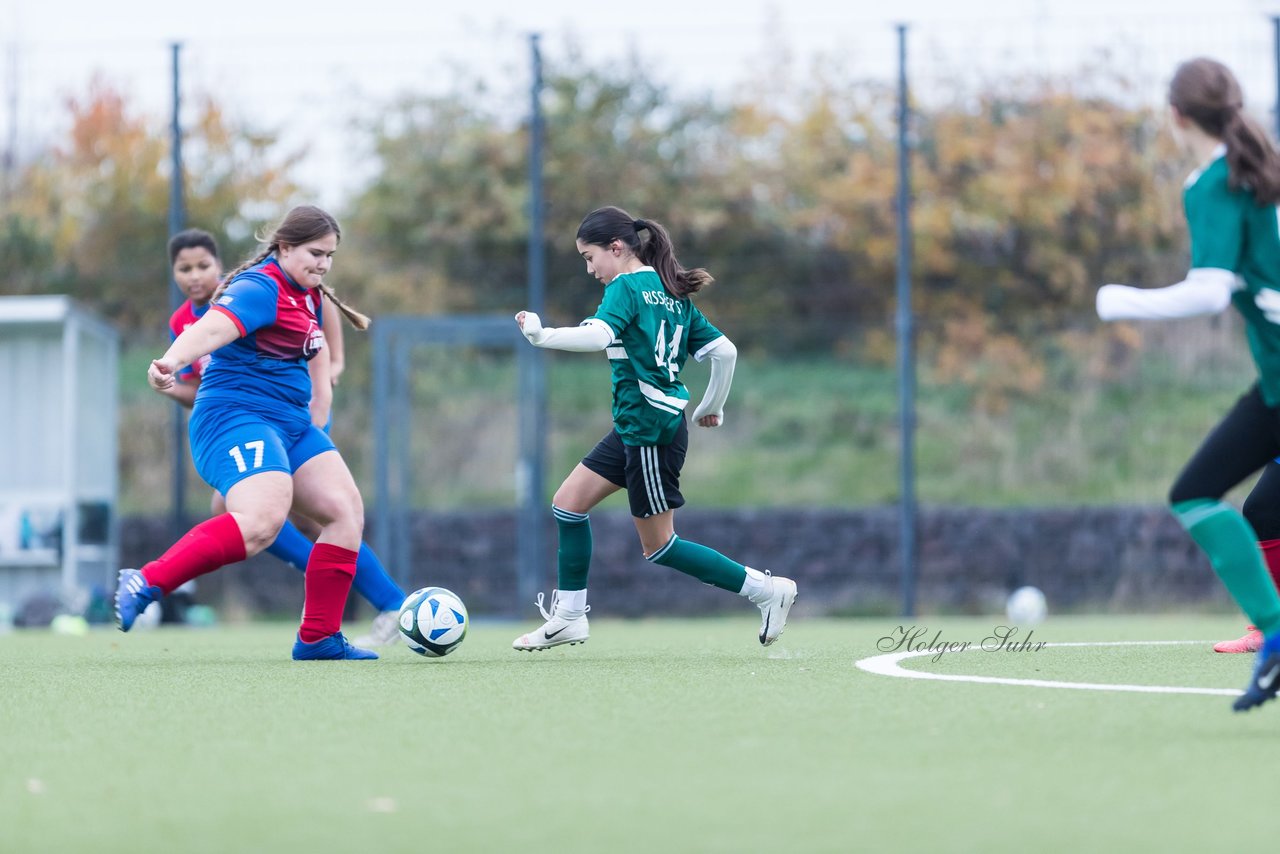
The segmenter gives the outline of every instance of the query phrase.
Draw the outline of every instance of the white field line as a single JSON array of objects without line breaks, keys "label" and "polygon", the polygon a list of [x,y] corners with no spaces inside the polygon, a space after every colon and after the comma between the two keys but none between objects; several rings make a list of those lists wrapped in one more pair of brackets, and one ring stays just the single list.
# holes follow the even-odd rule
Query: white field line
[{"label": "white field line", "polygon": [[[1159,686],[1095,683],[950,674],[940,674],[906,669],[900,666],[900,662],[912,658],[937,655],[937,650],[925,649],[921,650],[888,653],[865,658],[855,662],[859,669],[878,675],[901,678],[1083,690],[1169,694],[1185,694],[1237,696],[1243,692],[1235,689],[1221,689],[1178,686]],[[1150,646],[1211,643],[1204,641],[1133,641],[1129,642],[1091,642],[1045,643],[1045,648],[1052,647]],[[967,651],[980,650],[980,646],[975,645],[965,650],[945,653],[949,655]]]}]

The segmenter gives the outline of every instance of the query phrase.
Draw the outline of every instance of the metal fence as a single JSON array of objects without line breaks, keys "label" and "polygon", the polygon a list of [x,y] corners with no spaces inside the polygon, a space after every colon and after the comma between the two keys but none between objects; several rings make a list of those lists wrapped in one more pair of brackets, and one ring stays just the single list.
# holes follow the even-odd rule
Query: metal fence
[{"label": "metal fence", "polygon": [[[866,80],[891,89],[903,73],[916,121],[943,105],[963,104],[993,80],[1035,82],[1049,77],[1078,92],[1156,108],[1176,62],[1199,54],[1221,57],[1241,76],[1252,112],[1274,123],[1277,94],[1276,22],[1252,11],[1136,13],[1114,8],[1104,16],[1054,12],[1041,3],[1035,11],[983,18],[954,14],[904,23],[906,65],[900,66],[898,20],[819,13],[780,14],[774,23],[714,20],[715,39],[697,10],[682,18],[622,25],[607,34],[542,29],[541,51],[551,68],[586,54],[595,62],[640,64],[678,93],[709,93],[713,103],[777,95],[820,74],[854,85]],[[1228,319],[1135,330],[1112,364],[1098,364],[1097,354],[1071,352],[1069,336],[1046,338],[1028,373],[1041,378],[1024,385],[937,374],[921,359],[917,487],[923,503],[1148,503],[1163,500],[1162,473],[1171,474],[1232,389],[1249,381],[1238,330]],[[281,132],[285,149],[299,153],[294,174],[310,197],[339,210],[375,168],[369,132],[400,97],[469,91],[516,127],[529,120],[533,74],[528,27],[497,24],[450,30],[441,21],[382,22],[358,18],[342,38],[292,39],[247,28],[241,35],[186,36],[180,40],[180,122],[189,122],[201,99],[213,98],[245,126]],[[744,363],[724,444],[700,449],[689,474],[709,485],[697,496],[706,503],[871,504],[899,501],[892,324],[885,318],[858,318],[817,310],[796,335],[818,336],[852,327],[855,340],[885,339],[885,349],[856,347],[804,362]],[[127,40],[10,41],[0,72],[0,135],[10,173],[57,144],[67,116],[48,105],[85,97],[95,79],[122,90],[157,133],[165,133],[172,102],[172,39],[138,37]],[[372,482],[369,375],[356,370],[341,391],[350,427],[335,428],[367,492]],[[158,405],[138,389],[140,377],[127,378],[124,441],[172,442],[151,427]],[[549,429],[552,476],[594,429],[557,412]],[[1203,390],[1204,415],[1168,422],[1158,388],[1172,375],[1178,388]],[[126,448],[126,505],[142,512],[155,509],[155,479]],[[550,365],[552,393],[572,398],[577,368],[558,358]],[[924,315],[914,331],[925,354],[941,339],[946,318]],[[1139,435],[1144,448],[1116,463],[1121,441]],[[1097,484],[1079,469],[1100,460],[1111,481]],[[810,481],[876,483],[854,490],[806,485]],[[767,331],[741,323],[730,330],[748,342]],[[1129,393],[1133,406],[1107,406],[1115,388]],[[712,294],[709,304],[732,320],[732,305]],[[605,400],[573,397],[576,401],[607,412]],[[786,391],[811,388],[802,402],[786,398]],[[353,359],[368,358],[368,346],[356,340]],[[190,484],[183,491],[194,502],[204,489]],[[987,374],[1008,368],[993,357]],[[261,45],[247,60],[244,45]]]}]

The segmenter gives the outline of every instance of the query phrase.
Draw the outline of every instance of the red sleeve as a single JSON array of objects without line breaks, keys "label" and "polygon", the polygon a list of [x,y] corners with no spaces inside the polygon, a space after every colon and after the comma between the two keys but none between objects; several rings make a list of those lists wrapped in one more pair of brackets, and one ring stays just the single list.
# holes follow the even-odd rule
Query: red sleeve
[{"label": "red sleeve", "polygon": [[217,304],[210,306],[210,310],[215,310],[232,320],[238,330],[241,337],[247,334],[245,327],[239,318],[231,311]]}]

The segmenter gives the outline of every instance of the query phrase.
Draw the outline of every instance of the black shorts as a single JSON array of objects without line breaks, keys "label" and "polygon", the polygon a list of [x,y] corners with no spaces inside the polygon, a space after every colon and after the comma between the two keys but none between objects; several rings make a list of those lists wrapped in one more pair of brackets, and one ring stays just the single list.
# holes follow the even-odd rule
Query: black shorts
[{"label": "black shorts", "polygon": [[687,424],[683,418],[671,444],[659,446],[633,446],[623,444],[615,428],[581,461],[584,466],[612,483],[627,490],[632,516],[639,518],[646,518],[683,506],[685,502],[679,488],[679,479],[687,451],[688,433]]}]

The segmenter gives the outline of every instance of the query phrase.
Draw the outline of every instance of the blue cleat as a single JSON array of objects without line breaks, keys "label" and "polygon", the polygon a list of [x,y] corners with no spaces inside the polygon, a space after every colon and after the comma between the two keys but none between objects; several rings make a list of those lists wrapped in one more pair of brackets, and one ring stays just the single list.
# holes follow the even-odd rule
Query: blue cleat
[{"label": "blue cleat", "polygon": [[306,643],[297,636],[292,652],[292,659],[297,660],[370,660],[379,658],[377,653],[351,645],[340,631],[316,642]]},{"label": "blue cleat", "polygon": [[145,578],[138,569],[121,569],[119,573],[118,587],[115,596],[115,610],[117,625],[121,631],[128,632],[138,617],[151,603],[159,600],[164,595],[159,587],[147,584]]},{"label": "blue cleat", "polygon": [[1258,652],[1255,667],[1249,683],[1242,694],[1233,704],[1233,711],[1247,711],[1275,698],[1280,688],[1280,632],[1267,637]]}]

